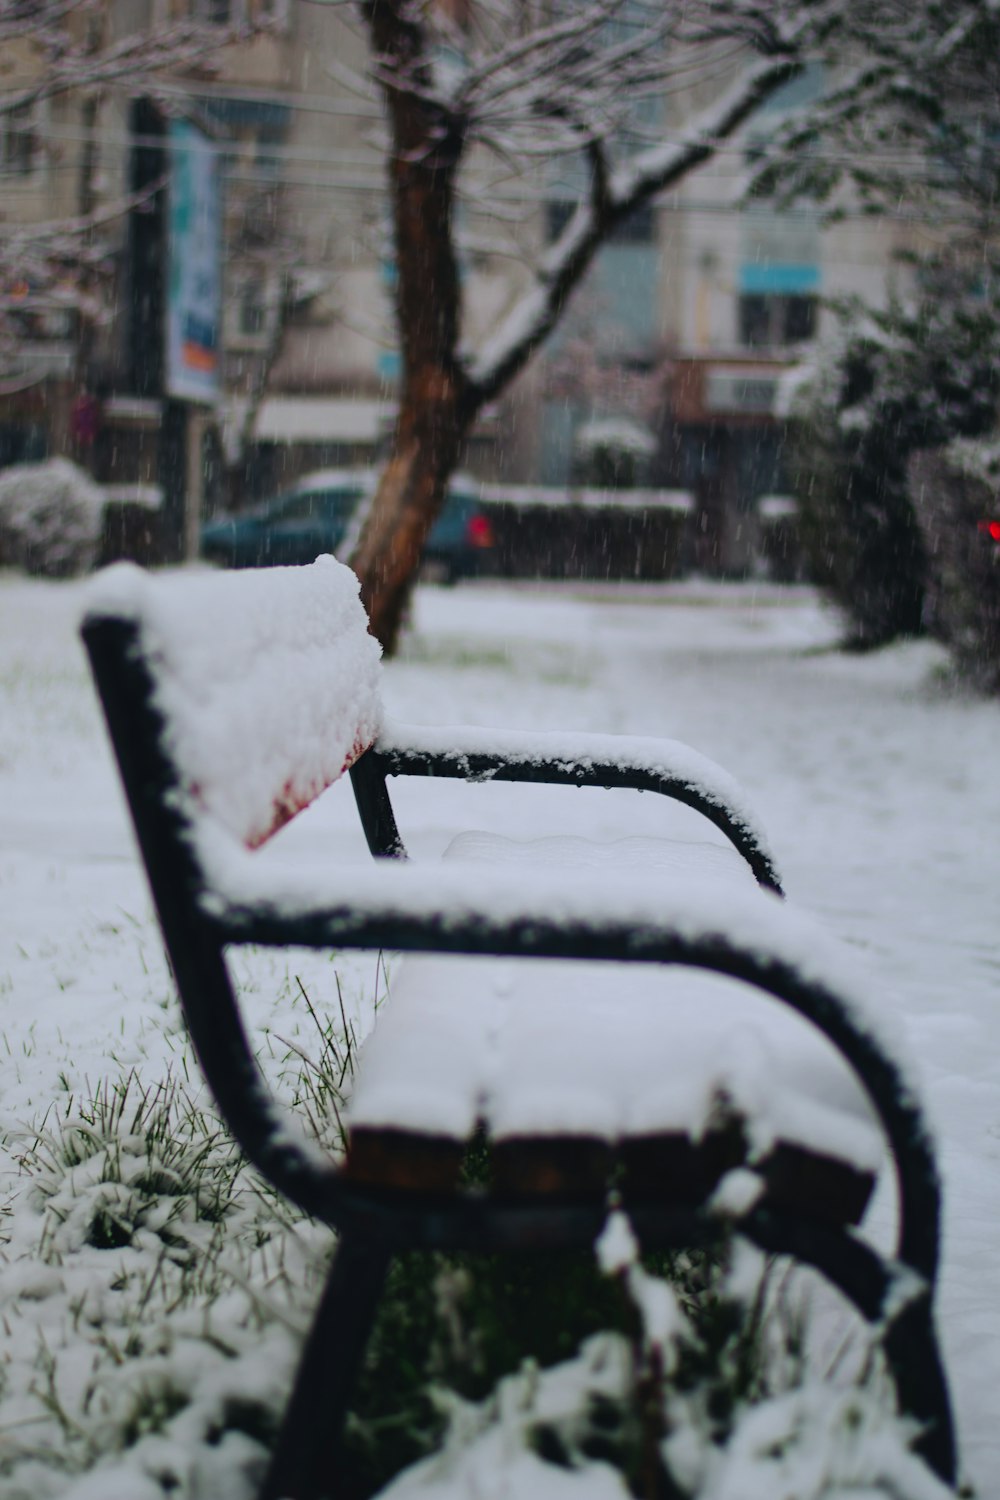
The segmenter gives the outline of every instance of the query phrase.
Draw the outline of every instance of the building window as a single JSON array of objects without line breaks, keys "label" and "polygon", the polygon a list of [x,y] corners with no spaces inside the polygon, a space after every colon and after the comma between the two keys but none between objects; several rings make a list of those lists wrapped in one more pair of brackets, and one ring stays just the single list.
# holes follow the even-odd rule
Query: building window
[{"label": "building window", "polygon": [[256,13],[259,19],[269,21],[273,26],[282,31],[286,31],[289,27],[290,13],[290,0],[257,0]]},{"label": "building window", "polygon": [[265,306],[262,285],[258,282],[249,282],[243,287],[239,305],[239,330],[242,334],[252,337],[261,335],[266,331],[267,321],[267,311]]},{"label": "building window", "polygon": [[652,244],[655,232],[654,209],[652,202],[646,202],[636,208],[616,226],[609,238],[609,243],[630,244]]},{"label": "building window", "polygon": [[740,341],[743,346],[758,347],[769,345],[772,341],[771,336],[772,304],[776,299],[763,295],[743,295],[740,299],[739,309],[740,327]]},{"label": "building window", "polygon": [[547,202],[545,206],[546,214],[546,233],[548,242],[553,242],[559,238],[576,210],[577,204],[569,200],[561,199],[554,199]]},{"label": "building window", "polygon": [[268,331],[268,310],[266,302],[266,291],[264,282],[256,279],[249,279],[240,286],[237,308],[237,320],[238,332],[246,338],[256,339]]},{"label": "building window", "polygon": [[233,349],[263,349],[274,330],[279,311],[274,287],[266,276],[243,270],[231,273],[228,285],[225,320],[227,345]]},{"label": "building window", "polygon": [[743,294],[739,301],[740,343],[748,348],[779,347],[807,341],[816,336],[818,307],[816,297],[807,294]]},{"label": "building window", "polygon": [[194,0],[193,8],[197,19],[215,25],[228,25],[233,18],[232,14],[233,8],[232,0]]},{"label": "building window", "polygon": [[816,298],[811,296],[797,295],[784,297],[783,322],[784,343],[791,344],[810,340],[815,337],[817,325],[817,305]]},{"label": "building window", "polygon": [[27,176],[33,171],[35,162],[36,138],[32,105],[28,104],[16,107],[0,117],[0,162],[5,173],[12,175]]},{"label": "building window", "polygon": [[[617,225],[608,238],[608,243],[627,244],[653,244],[655,233],[655,211],[652,203],[646,203],[639,206]],[[555,241],[564,230],[577,209],[577,202],[569,199],[551,199],[546,204],[546,224],[548,243]]]}]

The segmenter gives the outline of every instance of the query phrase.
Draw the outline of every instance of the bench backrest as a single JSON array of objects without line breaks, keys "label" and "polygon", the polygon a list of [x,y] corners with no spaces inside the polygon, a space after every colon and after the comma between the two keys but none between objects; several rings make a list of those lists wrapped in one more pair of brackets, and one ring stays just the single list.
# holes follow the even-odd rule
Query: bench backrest
[{"label": "bench backrest", "polygon": [[163,721],[162,741],[184,795],[249,847],[257,847],[340,776],[377,739],[381,718],[379,645],[369,633],[355,574],[329,556],[309,566],[224,573],[205,571],[151,575],[125,563],[108,570],[90,584],[86,620],[115,620],[136,630],[136,648],[153,682],[153,702]]}]

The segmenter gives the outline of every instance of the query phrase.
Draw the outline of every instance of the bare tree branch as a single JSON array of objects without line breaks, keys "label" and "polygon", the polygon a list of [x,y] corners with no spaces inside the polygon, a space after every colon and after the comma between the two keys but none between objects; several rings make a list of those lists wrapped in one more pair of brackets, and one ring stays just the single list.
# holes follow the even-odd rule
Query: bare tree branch
[{"label": "bare tree branch", "polygon": [[36,25],[31,29],[26,20],[17,35],[28,40],[39,55],[38,71],[34,77],[17,88],[9,88],[0,93],[0,114],[13,112],[79,89],[100,90],[128,80],[131,85],[166,71],[211,66],[211,59],[219,50],[245,41],[269,28],[269,23],[244,23],[222,27],[199,22],[181,22],[153,30],[140,30],[94,50],[70,36],[64,28],[68,11],[81,9],[87,0],[77,5],[61,0],[46,0],[38,13]]},{"label": "bare tree branch", "polygon": [[591,155],[602,163],[602,171],[592,173],[591,201],[581,205],[550,253],[534,287],[519,300],[487,345],[467,364],[467,376],[480,404],[488,402],[513,380],[554,327],[572,290],[579,284],[611,229],[654,195],[671,187],[714,153],[718,142],[730,137],[767,96],[804,66],[793,58],[779,58],[760,62],[739,80],[724,98],[701,113],[678,142],[645,151],[607,177],[603,155],[595,144]]},{"label": "bare tree branch", "polygon": [[116,87],[127,86],[129,92],[151,91],[165,74],[197,70],[202,77],[220,51],[272,28],[268,18],[224,26],[189,21],[135,29],[116,39],[108,35],[111,13],[107,0],[0,0],[0,43],[18,44],[19,67],[0,89],[0,118],[17,116],[29,152],[48,149],[34,140],[38,124],[31,114],[41,102],[78,95],[82,138],[76,197],[82,213],[49,222],[0,225],[0,338],[4,359],[14,358],[23,340],[20,330],[25,318],[42,311],[71,311],[85,327],[107,322],[112,315],[111,292],[114,268],[111,227],[163,186],[162,182],[94,209],[97,156],[94,128],[99,102]]}]

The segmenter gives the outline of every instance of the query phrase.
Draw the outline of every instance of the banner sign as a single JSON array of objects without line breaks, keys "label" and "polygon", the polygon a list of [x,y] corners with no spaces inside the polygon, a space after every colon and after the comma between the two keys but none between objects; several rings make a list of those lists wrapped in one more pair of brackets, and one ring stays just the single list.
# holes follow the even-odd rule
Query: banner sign
[{"label": "banner sign", "polygon": [[217,153],[209,139],[186,120],[170,122],[169,263],[167,310],[166,393],[176,399],[213,404],[218,399],[221,382],[222,289],[221,284],[221,201]]}]

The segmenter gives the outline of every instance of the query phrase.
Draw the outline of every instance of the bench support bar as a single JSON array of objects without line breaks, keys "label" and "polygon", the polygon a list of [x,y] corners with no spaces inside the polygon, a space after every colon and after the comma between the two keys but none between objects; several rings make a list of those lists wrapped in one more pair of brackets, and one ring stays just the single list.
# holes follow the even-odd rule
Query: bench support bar
[{"label": "bench support bar", "polygon": [[329,1277],[309,1335],[260,1500],[323,1500],[336,1484],[337,1453],[350,1397],[362,1362],[390,1260],[389,1252],[366,1237],[342,1235]]}]

